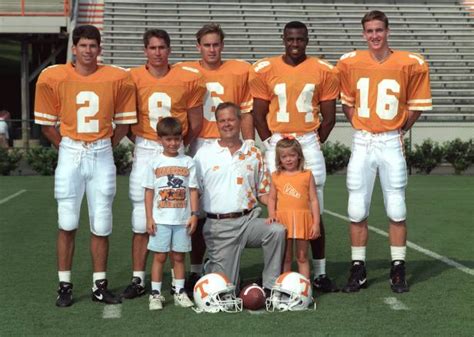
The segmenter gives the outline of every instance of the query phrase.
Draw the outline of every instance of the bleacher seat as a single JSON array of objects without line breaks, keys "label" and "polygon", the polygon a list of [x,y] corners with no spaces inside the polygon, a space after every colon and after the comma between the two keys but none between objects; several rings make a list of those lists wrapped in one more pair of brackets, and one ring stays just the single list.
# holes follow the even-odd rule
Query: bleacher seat
[{"label": "bleacher seat", "polygon": [[283,51],[281,36],[283,27],[289,20],[299,20],[306,23],[310,31],[310,43],[308,47],[308,54],[319,56],[335,64],[342,54],[354,49],[365,49],[366,45],[361,34],[360,18],[368,11],[374,9],[383,10],[389,18],[391,31],[390,42],[392,48],[422,53],[430,64],[433,98],[435,109],[431,116],[441,113],[451,113],[454,118],[474,117],[474,20],[461,4],[391,3],[362,4],[337,2],[316,4],[305,2],[284,3],[265,1],[246,2],[178,1],[144,1],[139,3],[128,0],[106,0],[104,16],[104,62],[127,67],[137,66],[144,63],[143,48],[141,36],[145,29],[152,27],[165,29],[170,33],[172,41],[172,62],[197,59],[199,55],[195,47],[195,32],[204,24],[212,21],[220,23],[226,33],[226,42],[224,57],[244,59],[251,62],[267,56],[280,55]]}]

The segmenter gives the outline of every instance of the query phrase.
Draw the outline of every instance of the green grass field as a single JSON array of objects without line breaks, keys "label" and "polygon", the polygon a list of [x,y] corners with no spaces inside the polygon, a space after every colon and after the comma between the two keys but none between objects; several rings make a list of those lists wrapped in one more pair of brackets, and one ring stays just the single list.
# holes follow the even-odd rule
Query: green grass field
[{"label": "green grass field", "polygon": [[[371,231],[368,249],[368,289],[355,294],[336,293],[317,296],[318,310],[297,313],[279,313],[197,314],[190,310],[173,307],[171,296],[168,305],[160,312],[149,312],[147,296],[115,306],[113,313],[120,318],[107,318],[109,311],[104,311],[105,305],[90,301],[91,266],[88,248],[89,234],[87,218],[84,211],[77,240],[73,274],[75,304],[71,308],[59,309],[54,306],[57,278],[55,261],[56,205],[53,195],[53,178],[36,177],[0,177],[0,259],[1,263],[0,336],[102,335],[215,336],[364,336],[404,335],[409,336],[474,336],[474,241],[473,222],[474,178],[458,176],[411,176],[407,193],[409,240],[419,246],[468,267],[465,272],[409,247],[407,270],[411,291],[405,294],[397,295],[391,292],[388,282],[389,260],[388,238]],[[119,177],[117,197],[114,206],[114,232],[111,239],[108,279],[111,289],[118,292],[126,286],[130,277],[130,216],[131,208],[128,198],[128,177]],[[350,256],[347,222],[327,213],[324,217],[326,223],[328,272],[341,286],[346,281]],[[344,216],[346,212],[347,195],[344,176],[329,176],[326,188],[326,209]],[[243,279],[258,278],[262,260],[260,250],[253,249],[245,251],[242,267]],[[374,191],[370,225],[386,232],[387,224],[379,187]],[[2,202],[5,198],[21,190],[27,191],[12,199]],[[165,285],[170,281],[168,269],[165,276]]]}]

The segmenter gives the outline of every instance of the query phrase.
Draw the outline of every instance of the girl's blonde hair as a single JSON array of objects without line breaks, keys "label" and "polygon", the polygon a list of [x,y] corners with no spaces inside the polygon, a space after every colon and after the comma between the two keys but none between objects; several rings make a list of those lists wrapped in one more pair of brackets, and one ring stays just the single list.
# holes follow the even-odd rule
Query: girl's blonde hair
[{"label": "girl's blonde hair", "polygon": [[280,159],[280,154],[282,149],[291,149],[295,151],[298,155],[299,162],[298,165],[298,170],[303,170],[305,161],[301,145],[294,137],[285,137],[277,142],[275,152],[276,150],[275,160],[277,171],[280,172],[284,169]]}]

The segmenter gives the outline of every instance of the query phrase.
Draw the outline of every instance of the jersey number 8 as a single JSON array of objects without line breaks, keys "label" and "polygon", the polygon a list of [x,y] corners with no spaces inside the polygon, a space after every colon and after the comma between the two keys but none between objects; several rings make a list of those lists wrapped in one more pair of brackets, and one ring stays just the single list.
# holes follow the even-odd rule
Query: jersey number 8
[{"label": "jersey number 8", "polygon": [[171,97],[165,93],[156,92],[149,96],[148,102],[148,106],[150,125],[152,129],[156,131],[156,127],[158,122],[160,118],[169,117],[171,116]]}]

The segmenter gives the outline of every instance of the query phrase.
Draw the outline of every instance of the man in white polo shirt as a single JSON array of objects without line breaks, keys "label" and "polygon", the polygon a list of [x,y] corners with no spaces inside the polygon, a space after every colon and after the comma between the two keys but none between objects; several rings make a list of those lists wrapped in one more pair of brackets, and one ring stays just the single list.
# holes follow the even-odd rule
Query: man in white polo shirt
[{"label": "man in white polo shirt", "polygon": [[203,209],[207,214],[207,220],[203,229],[203,234],[208,250],[209,261],[206,268],[206,272],[223,272],[231,281],[234,285],[238,282],[241,253],[245,247],[262,247],[264,256],[263,287],[269,292],[281,271],[281,266],[284,252],[286,232],[283,226],[277,223],[265,224],[264,219],[258,217],[262,211],[257,205],[257,199],[266,205],[269,191],[269,176],[266,170],[261,152],[255,147],[241,141],[240,136],[241,117],[239,107],[232,103],[226,102],[218,105],[215,112],[216,120],[220,138],[208,146],[200,148],[195,157],[199,183],[202,195]]}]

